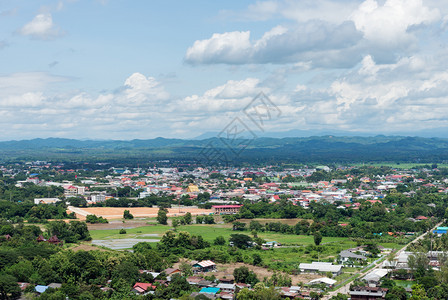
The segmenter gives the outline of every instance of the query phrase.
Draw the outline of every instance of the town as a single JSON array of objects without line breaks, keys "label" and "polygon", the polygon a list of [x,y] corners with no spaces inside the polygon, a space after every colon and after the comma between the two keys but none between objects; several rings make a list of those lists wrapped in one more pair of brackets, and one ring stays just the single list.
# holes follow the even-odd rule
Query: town
[{"label": "town", "polygon": [[23,296],[46,299],[73,298],[185,299],[407,299],[408,295],[425,294],[436,299],[445,293],[446,252],[448,247],[446,218],[448,185],[448,169],[443,166],[423,164],[386,166],[366,165],[308,165],[294,166],[282,164],[254,168],[246,167],[207,167],[162,161],[146,166],[116,167],[107,163],[82,163],[74,164],[34,161],[2,165],[1,170],[0,215],[2,219],[0,253],[2,259],[3,296],[15,298]]}]

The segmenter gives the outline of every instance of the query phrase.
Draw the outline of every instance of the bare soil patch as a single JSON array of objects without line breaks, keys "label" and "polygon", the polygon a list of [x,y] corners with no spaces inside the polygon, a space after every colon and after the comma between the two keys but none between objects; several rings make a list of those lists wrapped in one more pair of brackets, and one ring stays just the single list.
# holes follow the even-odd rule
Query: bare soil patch
[{"label": "bare soil patch", "polygon": [[[157,217],[158,208],[146,207],[133,207],[129,208],[109,207],[89,207],[85,208],[76,208],[76,214],[79,219],[85,219],[85,215],[92,214],[105,218],[110,219],[122,219],[124,210],[129,210],[132,215],[137,218],[146,217]],[[182,216],[189,212],[193,215],[207,215],[213,212],[211,209],[203,209],[195,208],[183,207],[181,208],[168,208],[168,217]],[[82,211],[82,214],[78,213]]]},{"label": "bare soil patch", "polygon": [[107,251],[107,250],[97,247],[93,245],[87,244],[83,244],[76,246],[70,249],[74,251],[81,251],[79,250],[88,251],[98,250],[101,251]]},{"label": "bare soil patch", "polygon": [[262,224],[263,225],[266,223],[274,223],[279,222],[283,224],[286,224],[290,226],[294,226],[295,225],[301,221],[304,220],[312,224],[313,220],[305,219],[297,219],[299,218],[293,219],[282,219],[264,218],[258,218],[254,219],[239,219],[238,221],[249,225],[251,221],[256,221]]}]

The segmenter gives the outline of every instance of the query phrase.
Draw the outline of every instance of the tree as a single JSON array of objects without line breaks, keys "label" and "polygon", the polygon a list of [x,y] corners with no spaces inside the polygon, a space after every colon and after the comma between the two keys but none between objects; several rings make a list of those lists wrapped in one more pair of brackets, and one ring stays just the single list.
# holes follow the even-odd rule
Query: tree
[{"label": "tree", "polygon": [[238,221],[234,221],[236,222],[233,222],[233,230],[236,231],[241,231],[245,230],[246,224]]},{"label": "tree", "polygon": [[318,231],[316,231],[313,236],[314,236],[314,242],[316,246],[320,245],[320,244],[322,240],[322,236],[320,232]]},{"label": "tree", "polygon": [[129,210],[124,210],[123,217],[125,219],[133,219],[134,217],[130,212]]},{"label": "tree", "polygon": [[21,291],[17,283],[17,280],[13,276],[4,274],[0,274],[0,295],[1,299],[15,299],[19,297],[21,293]]},{"label": "tree", "polygon": [[262,261],[263,263],[261,256],[259,254],[255,253],[255,255],[254,253],[252,257],[253,259],[253,265],[258,266],[262,265]]},{"label": "tree", "polygon": [[253,271],[249,271],[249,270],[246,266],[242,266],[242,267],[234,269],[233,275],[235,279],[235,282],[240,283],[247,283],[253,285],[259,281],[256,275]]},{"label": "tree", "polygon": [[243,248],[243,249],[248,247],[252,241],[252,239],[250,236],[242,234],[231,234],[229,241],[234,244],[232,245],[238,248]]},{"label": "tree", "polygon": [[167,209],[165,208],[159,208],[158,214],[157,217],[157,222],[163,225],[167,225],[168,218],[167,215]]},{"label": "tree", "polygon": [[176,231],[178,226],[179,226],[179,221],[176,217],[175,219],[172,219],[172,225],[175,231]]},{"label": "tree", "polygon": [[184,217],[184,221],[186,225],[188,225],[192,223],[192,216],[190,212],[187,212]]},{"label": "tree", "polygon": [[214,245],[225,245],[226,241],[224,237],[223,236],[220,236],[216,237],[214,241]]},{"label": "tree", "polygon": [[179,268],[181,271],[183,276],[188,277],[188,276],[192,276],[193,274],[192,266],[188,263],[184,261],[185,262],[182,262]]}]

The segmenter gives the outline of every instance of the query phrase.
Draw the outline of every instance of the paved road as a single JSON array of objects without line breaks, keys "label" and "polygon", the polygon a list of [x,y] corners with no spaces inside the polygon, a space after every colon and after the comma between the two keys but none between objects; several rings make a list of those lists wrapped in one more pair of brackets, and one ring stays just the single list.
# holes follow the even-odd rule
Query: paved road
[{"label": "paved road", "polygon": [[[323,300],[327,300],[336,295],[339,293],[344,294],[348,294],[351,283],[354,279],[352,276],[351,278],[347,280],[347,283],[346,283],[338,289],[330,293],[322,298]],[[380,268],[382,264],[382,258],[384,257],[381,257],[360,271],[358,278],[360,278],[364,276],[368,273],[373,271],[376,269]],[[415,239],[413,240],[398,251],[396,252],[395,256],[398,256],[404,251],[408,248],[408,246],[424,238],[428,232],[432,232],[434,230],[444,222],[446,221],[444,220],[439,223],[435,225],[432,229],[422,234]],[[367,271],[363,271],[365,270],[372,266],[373,265],[375,265],[375,267]]]}]

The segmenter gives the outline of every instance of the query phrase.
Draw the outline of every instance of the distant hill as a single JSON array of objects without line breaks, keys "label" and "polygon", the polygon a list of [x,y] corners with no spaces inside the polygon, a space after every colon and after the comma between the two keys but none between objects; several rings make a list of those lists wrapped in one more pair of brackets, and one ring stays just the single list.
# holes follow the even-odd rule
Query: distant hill
[{"label": "distant hill", "polygon": [[188,140],[159,138],[144,140],[82,140],[55,138],[9,141],[0,142],[0,154],[3,160],[45,159],[50,160],[121,160],[133,159],[148,160],[158,159],[195,160],[201,159],[210,160],[213,152],[219,152],[228,160],[232,162],[276,161],[321,162],[382,161],[435,162],[448,161],[448,139],[399,136],[379,136],[371,137],[349,136],[316,136],[312,137],[297,137],[275,138],[265,137],[253,139],[246,139],[228,140],[215,137],[203,139],[194,139]]}]

